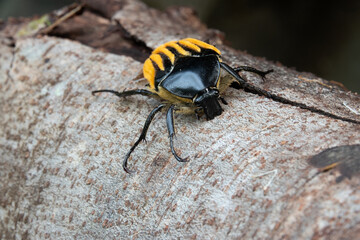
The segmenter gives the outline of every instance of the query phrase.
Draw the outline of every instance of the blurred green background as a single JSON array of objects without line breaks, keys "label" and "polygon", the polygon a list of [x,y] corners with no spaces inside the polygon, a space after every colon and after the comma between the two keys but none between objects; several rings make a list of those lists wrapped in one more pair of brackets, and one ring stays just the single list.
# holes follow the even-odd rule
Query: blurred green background
[{"label": "blurred green background", "polygon": [[[160,9],[164,9],[170,6],[189,6],[195,9],[204,23],[209,27],[218,29],[225,33],[228,44],[234,48],[244,50],[253,55],[265,57],[273,61],[278,61],[287,66],[295,68],[299,71],[311,72],[326,79],[340,82],[353,91],[360,92],[360,1],[276,1],[257,0],[253,1],[241,0],[235,1],[223,0],[143,0],[149,5]],[[10,16],[14,17],[39,15],[73,2],[69,0],[59,0],[55,1],[43,0],[0,0],[0,18],[5,19]]]}]

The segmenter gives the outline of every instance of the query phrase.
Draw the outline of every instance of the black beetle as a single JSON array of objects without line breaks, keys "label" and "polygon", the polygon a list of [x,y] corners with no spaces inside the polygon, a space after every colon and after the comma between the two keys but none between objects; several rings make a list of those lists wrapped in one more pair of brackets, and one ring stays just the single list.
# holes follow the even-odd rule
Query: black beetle
[{"label": "black beetle", "polygon": [[163,101],[151,111],[146,120],[140,136],[128,152],[123,162],[123,167],[126,172],[131,173],[127,166],[127,162],[131,154],[140,142],[145,139],[146,134],[150,124],[156,113],[164,109],[167,111],[166,120],[169,134],[171,151],[175,158],[180,162],[188,161],[178,156],[173,146],[173,138],[175,134],[173,112],[188,113],[195,113],[199,119],[204,113],[208,121],[219,115],[224,111],[221,106],[219,100],[224,104],[228,104],[220,95],[230,86],[236,88],[240,86],[246,85],[246,81],[237,73],[240,71],[247,71],[255,73],[263,77],[274,70],[261,71],[251,67],[243,66],[236,68],[231,67],[222,61],[220,51],[215,47],[198,39],[188,38],[181,40],[168,42],[156,48],[145,62],[143,68],[143,75],[148,81],[148,89],[138,89],[121,92],[106,89],[93,91],[92,93],[107,92],[114,94],[119,97],[124,97],[137,94],[155,97],[160,97]]}]

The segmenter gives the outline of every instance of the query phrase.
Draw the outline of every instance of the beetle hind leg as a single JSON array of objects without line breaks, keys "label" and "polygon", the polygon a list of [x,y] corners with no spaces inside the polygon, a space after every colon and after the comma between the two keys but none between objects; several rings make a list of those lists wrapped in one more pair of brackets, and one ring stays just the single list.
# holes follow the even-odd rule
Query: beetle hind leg
[{"label": "beetle hind leg", "polygon": [[111,93],[119,97],[124,97],[134,95],[139,95],[150,96],[154,95],[156,96],[158,95],[150,91],[143,89],[138,89],[126,91],[120,92],[112,90],[106,89],[101,89],[103,90],[98,90],[92,91],[92,95],[96,95],[94,94],[99,93],[106,92]]},{"label": "beetle hind leg", "polygon": [[174,111],[174,105],[171,105],[168,110],[167,113],[166,119],[168,131],[169,133],[170,145],[171,151],[176,160],[180,162],[187,162],[188,160],[187,158],[183,158],[179,157],[174,148],[173,143],[173,137],[175,136],[174,121],[173,113]]}]

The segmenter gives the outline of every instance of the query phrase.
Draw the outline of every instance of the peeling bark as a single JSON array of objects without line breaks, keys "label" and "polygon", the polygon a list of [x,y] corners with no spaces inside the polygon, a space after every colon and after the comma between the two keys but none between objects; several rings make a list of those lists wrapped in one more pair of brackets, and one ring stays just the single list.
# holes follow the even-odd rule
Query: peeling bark
[{"label": "peeling bark", "polygon": [[340,172],[332,170],[322,173],[306,163],[310,157],[330,147],[360,143],[359,124],[338,120],[241,90],[229,90],[224,96],[229,104],[222,115],[210,121],[197,121],[195,116],[176,115],[177,138],[175,144],[181,156],[189,156],[190,162],[177,163],[169,149],[164,117],[161,113],[150,127],[146,143],[139,144],[128,164],[137,173],[129,175],[122,170],[121,161],[138,135],[147,115],[156,104],[156,100],[143,97],[129,97],[123,100],[110,96],[92,96],[90,91],[103,88],[119,90],[143,87],[143,83],[133,80],[141,70],[143,61],[154,47],[167,41],[190,37],[208,40],[222,51],[224,61],[233,66],[247,65],[262,69],[274,69],[265,82],[251,74],[243,75],[255,86],[295,102],[355,121],[360,121],[359,96],[310,73],[301,73],[283,66],[230,48],[222,44],[223,36],[219,31],[206,28],[189,8],[173,8],[163,12],[150,8],[138,1],[111,1],[83,0],[84,9],[58,26],[47,35],[17,36],[18,31],[29,23],[32,19],[13,19],[0,26],[0,105],[2,113],[0,117],[0,159],[1,190],[0,239],[78,238],[83,239],[145,239],[149,238],[166,239],[182,238],[189,239],[354,239],[360,236],[359,181],[357,176],[335,183]]}]

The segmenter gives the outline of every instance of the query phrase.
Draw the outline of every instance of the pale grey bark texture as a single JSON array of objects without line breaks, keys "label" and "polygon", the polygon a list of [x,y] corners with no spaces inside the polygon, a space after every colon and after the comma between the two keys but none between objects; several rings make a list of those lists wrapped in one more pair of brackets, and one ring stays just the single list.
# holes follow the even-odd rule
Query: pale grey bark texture
[{"label": "pale grey bark texture", "polygon": [[[178,163],[170,153],[164,113],[159,114],[150,127],[146,143],[141,143],[132,155],[128,166],[137,172],[130,175],[124,172],[121,165],[124,156],[138,136],[148,113],[156,106],[157,100],[139,96],[131,97],[121,100],[111,95],[92,96],[90,91],[105,88],[120,90],[143,87],[143,82],[132,81],[140,72],[143,64],[132,56],[108,53],[68,39],[43,35],[19,37],[14,33],[25,23],[7,23],[0,32],[0,104],[1,108],[0,127],[0,239],[7,239],[177,239],[354,239],[360,235],[360,201],[359,178],[355,177],[334,183],[339,174],[335,170],[318,174],[318,170],[306,163],[310,157],[329,147],[360,143],[360,125],[331,118],[240,90],[230,89],[224,96],[229,104],[222,115],[210,121],[197,120],[195,116],[175,115],[177,132],[176,147],[181,156],[191,159],[186,163]],[[145,49],[151,49],[167,41],[190,37],[209,40],[222,51],[225,61],[233,66],[248,65],[265,70],[274,69],[265,82],[253,74],[242,75],[255,85],[296,102],[312,106],[336,115],[359,121],[359,96],[314,75],[296,71],[224,46],[220,32],[206,29],[187,7],[161,12],[151,9],[137,1],[115,1],[117,7],[92,13],[87,11],[96,7],[99,1],[85,1],[85,10],[75,17],[80,18],[86,14],[99,14],[98,21],[105,24],[119,24],[128,41]]]}]

